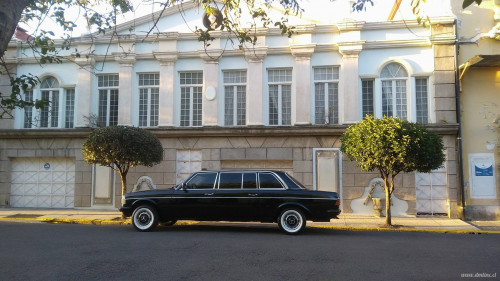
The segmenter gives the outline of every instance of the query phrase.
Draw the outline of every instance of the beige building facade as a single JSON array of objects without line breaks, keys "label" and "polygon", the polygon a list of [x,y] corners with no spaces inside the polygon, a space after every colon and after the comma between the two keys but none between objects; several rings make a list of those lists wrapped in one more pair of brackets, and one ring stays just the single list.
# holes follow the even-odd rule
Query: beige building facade
[{"label": "beige building facade", "polygon": [[453,9],[458,18],[460,48],[459,53],[460,103],[462,127],[463,159],[465,218],[470,219],[485,219],[500,220],[500,83],[500,1],[496,0],[482,1],[480,6],[473,5],[463,11],[457,4]]}]

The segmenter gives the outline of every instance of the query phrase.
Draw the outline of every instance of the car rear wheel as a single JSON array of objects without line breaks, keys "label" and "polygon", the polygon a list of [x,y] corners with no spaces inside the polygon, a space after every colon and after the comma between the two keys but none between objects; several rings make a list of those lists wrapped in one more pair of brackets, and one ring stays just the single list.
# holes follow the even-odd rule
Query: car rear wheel
[{"label": "car rear wheel", "polygon": [[285,209],[280,215],[278,219],[278,225],[281,230],[288,234],[296,234],[303,230],[306,225],[306,219],[303,213],[297,209],[291,208],[289,209]]},{"label": "car rear wheel", "polygon": [[150,231],[156,227],[158,223],[158,215],[156,210],[154,207],[147,205],[143,205],[137,208],[136,208],[132,216],[132,223],[136,230],[143,232]]}]

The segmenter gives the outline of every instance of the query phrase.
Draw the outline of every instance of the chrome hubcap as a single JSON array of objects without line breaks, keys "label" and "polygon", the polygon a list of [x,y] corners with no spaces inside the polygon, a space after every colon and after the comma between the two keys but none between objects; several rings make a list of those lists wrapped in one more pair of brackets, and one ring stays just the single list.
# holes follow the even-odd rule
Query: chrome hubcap
[{"label": "chrome hubcap", "polygon": [[134,216],[133,221],[136,227],[140,229],[145,230],[152,226],[154,219],[153,214],[150,209],[145,208],[137,211],[137,212]]},{"label": "chrome hubcap", "polygon": [[301,216],[297,211],[293,210],[288,210],[282,215],[281,220],[281,224],[284,230],[291,233],[296,232],[300,230],[303,224],[303,220]]}]

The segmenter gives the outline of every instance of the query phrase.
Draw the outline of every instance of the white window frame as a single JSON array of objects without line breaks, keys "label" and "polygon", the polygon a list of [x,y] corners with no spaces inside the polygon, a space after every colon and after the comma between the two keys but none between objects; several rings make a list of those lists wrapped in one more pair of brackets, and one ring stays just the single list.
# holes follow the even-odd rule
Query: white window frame
[{"label": "white window frame", "polygon": [[[157,127],[159,120],[159,97],[160,77],[160,73],[139,73],[139,98],[138,106],[139,108],[139,127]],[[141,95],[146,94],[145,102],[146,110],[145,122],[147,124],[140,124],[145,120],[142,120],[141,111],[141,102],[142,104]],[[153,75],[153,83],[148,83],[141,85],[141,75]],[[152,104],[152,99],[153,95],[157,95],[156,104]],[[153,105],[155,107],[156,115],[153,114]],[[153,93],[153,91],[157,91],[157,93]],[[149,78],[147,81],[151,81]],[[146,91],[145,93],[142,91]]]},{"label": "white window frame", "polygon": [[[247,70],[223,70],[224,92],[224,119],[223,117],[224,126],[246,126],[247,109],[246,111],[247,99],[246,97],[247,93]],[[227,99],[228,89],[232,95],[232,117],[231,124],[226,124],[226,113]],[[228,81],[229,77],[225,76],[231,74],[238,74],[240,79],[236,79],[240,81]],[[238,88],[243,86],[244,92],[243,102],[238,97]],[[240,109],[244,110],[243,111],[243,120],[239,120],[239,113],[238,115]],[[244,108],[239,108],[238,105],[244,102]]]},{"label": "white window frame", "polygon": [[[116,75],[116,80],[112,80],[118,84],[110,85],[108,82],[105,86],[101,86],[100,87],[98,83],[97,98],[98,106],[97,110],[98,116],[98,122],[104,121],[102,125],[106,126],[117,125],[118,123],[118,109],[116,112],[116,118],[115,122],[111,123],[111,99],[112,91],[117,91],[117,105],[120,96],[119,91],[119,74],[102,74],[97,76],[97,81],[99,84],[99,77],[108,77],[108,81],[110,81],[109,78]],[[106,93],[106,110],[104,118],[100,115],[101,107],[100,100],[101,102],[101,93]]]},{"label": "white window frame", "polygon": [[[340,106],[339,103],[339,91],[340,71],[340,67],[336,66],[319,66],[313,67],[314,87],[314,124],[320,125],[325,124],[339,124],[339,120],[340,116],[339,111]],[[323,105],[325,114],[327,115],[323,123],[317,123],[316,118],[316,84],[324,84],[324,92],[322,95],[324,98],[324,103]],[[331,108],[332,112],[333,112],[332,121],[330,121],[329,115],[330,109],[329,102],[329,87],[330,83],[336,85],[336,104],[335,106],[335,91],[333,94],[333,108]],[[316,70],[320,69],[332,69],[332,78],[322,79],[316,79]],[[335,78],[335,70],[337,75],[336,74],[337,78]],[[334,110],[336,106],[337,110]]]},{"label": "white window frame", "polygon": [[[42,108],[37,110],[33,107],[29,106],[23,109],[19,109],[20,116],[24,116],[18,121],[16,121],[16,127],[20,128],[29,129],[35,128],[40,129],[66,128],[66,117],[68,114],[72,114],[72,126],[68,128],[74,128],[74,114],[76,98],[76,94],[75,87],[66,85],[62,85],[59,79],[51,74],[42,78],[40,83],[36,88],[28,89],[23,94],[23,98],[26,101],[32,101],[41,100],[43,95],[47,92],[49,104]],[[73,91],[73,96],[72,111],[68,113],[67,95],[68,91]],[[48,87],[42,88],[42,84],[48,79],[52,79],[58,85],[48,85]],[[46,110],[47,124],[42,127],[42,115]],[[57,104],[56,114],[52,111]],[[57,99],[53,100],[55,95],[57,95]],[[27,117],[31,114],[31,120]]]},{"label": "white window frame", "polygon": [[[417,114],[416,110],[417,106],[416,79],[427,79],[427,115],[428,123],[434,122],[434,115],[432,95],[432,73],[413,73],[413,71],[410,64],[401,60],[392,60],[384,63],[379,67],[379,69],[375,75],[366,75],[360,76],[361,87],[360,88],[360,96],[361,102],[360,119],[364,118],[363,114],[362,101],[363,96],[362,81],[373,80],[373,103],[374,117],[379,118],[383,118],[382,97],[382,89],[383,81],[394,81],[390,84],[395,94],[395,80],[405,80],[406,92],[406,120],[413,122],[417,122]],[[398,63],[407,71],[407,77],[381,78],[381,72],[389,63]],[[393,94],[393,102],[392,109],[396,109],[395,99],[397,95]],[[397,116],[395,113],[393,110],[393,116]]]},{"label": "white window frame", "polygon": [[[179,126],[184,127],[201,127],[203,120],[202,121],[203,115],[203,82],[201,83],[190,84],[188,83],[183,84],[181,78],[182,74],[189,74],[187,73],[196,74],[201,74],[201,80],[203,81],[203,71],[183,71],[179,73],[180,97],[179,123]],[[195,124],[194,119],[195,116],[194,99],[195,88],[200,91],[200,113],[199,111],[200,117],[199,124]],[[188,115],[187,113],[188,120],[183,120],[183,101],[182,94],[183,89],[187,89],[188,91],[187,93],[189,102],[188,109],[187,107]],[[182,124],[187,121],[189,124]]]},{"label": "white window frame", "polygon": [[[271,68],[267,69],[268,85],[268,96],[267,105],[268,109],[267,120],[269,126],[290,126],[292,121],[292,99],[293,89],[292,85],[293,81],[293,68],[289,67],[290,68]],[[278,106],[278,124],[271,124],[271,120],[270,116],[271,112],[270,102],[271,96],[271,86],[278,86],[278,96],[277,100]],[[290,86],[290,113],[289,124],[283,124],[283,111],[284,107],[283,100],[283,86]],[[285,78],[290,76],[289,80],[285,79],[277,81],[270,81],[271,74],[270,76],[271,71],[290,71],[290,75],[286,75]]]}]

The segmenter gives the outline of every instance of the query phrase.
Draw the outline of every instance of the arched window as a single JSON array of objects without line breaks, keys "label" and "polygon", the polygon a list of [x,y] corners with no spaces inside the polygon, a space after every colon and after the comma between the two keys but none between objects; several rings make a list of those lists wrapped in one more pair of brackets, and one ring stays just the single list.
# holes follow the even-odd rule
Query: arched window
[{"label": "arched window", "polygon": [[41,81],[40,85],[41,93],[41,100],[48,100],[49,104],[43,107],[40,111],[40,127],[44,128],[51,127],[58,127],[59,107],[59,83],[54,77],[50,76]]},{"label": "arched window", "polygon": [[407,85],[409,77],[405,68],[399,63],[392,62],[386,65],[381,72],[380,77],[382,84],[382,115],[389,117],[397,117],[404,120],[407,120]]},{"label": "arched window", "polygon": [[371,115],[381,119],[384,115],[388,117],[397,117],[404,120],[408,120],[413,122],[426,123],[430,122],[431,118],[429,99],[429,74],[422,73],[418,74],[413,73],[410,65],[393,61],[385,64],[377,75],[370,75],[361,79],[362,116]]},{"label": "arched window", "polygon": [[45,76],[37,88],[26,90],[24,93],[24,100],[30,102],[39,100],[43,100],[48,102],[44,107],[38,110],[34,110],[34,108],[29,106],[24,108],[24,119],[18,123],[20,127],[27,128],[74,128],[75,94],[75,87],[65,87],[59,84],[59,80],[52,76]]}]

